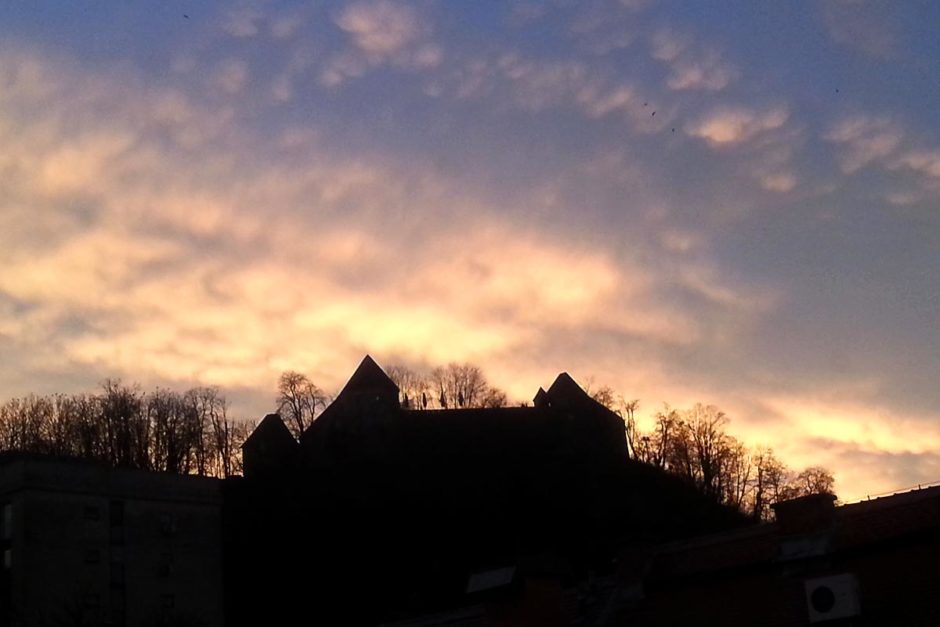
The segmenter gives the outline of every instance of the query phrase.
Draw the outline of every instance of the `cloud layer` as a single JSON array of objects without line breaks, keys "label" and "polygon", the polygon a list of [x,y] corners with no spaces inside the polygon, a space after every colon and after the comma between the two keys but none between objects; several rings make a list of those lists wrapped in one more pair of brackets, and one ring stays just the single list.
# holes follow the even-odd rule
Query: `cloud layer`
[{"label": "cloud layer", "polygon": [[[895,101],[897,89],[854,67],[850,56],[909,59],[920,49],[915,33],[905,58],[899,37],[846,46],[846,29],[865,30],[865,23],[845,18],[841,8],[819,12],[818,32],[801,34],[804,48],[845,55],[837,93],[825,63],[795,76],[789,59],[748,55],[748,38],[687,19],[653,3],[590,3],[471,9],[430,3],[378,0],[316,6],[279,3],[208,4],[183,22],[168,10],[147,17],[128,8],[95,39],[42,36],[44,26],[11,11],[0,30],[0,394],[87,390],[106,376],[121,376],[148,385],[214,384],[232,392],[234,410],[252,419],[267,410],[278,372],[304,370],[325,388],[337,388],[366,351],[381,361],[420,364],[470,360],[516,400],[527,400],[561,369],[641,398],[644,418],[665,402],[718,404],[732,416],[732,430],[752,444],[771,444],[793,465],[823,463],[833,467],[844,499],[939,478],[940,414],[934,384],[938,374],[940,140],[931,129],[933,111]],[[95,26],[96,12],[63,16],[78,33]],[[898,72],[923,72],[922,65],[900,60]],[[735,15],[760,29],[761,12]],[[782,34],[804,28],[780,16]]]}]

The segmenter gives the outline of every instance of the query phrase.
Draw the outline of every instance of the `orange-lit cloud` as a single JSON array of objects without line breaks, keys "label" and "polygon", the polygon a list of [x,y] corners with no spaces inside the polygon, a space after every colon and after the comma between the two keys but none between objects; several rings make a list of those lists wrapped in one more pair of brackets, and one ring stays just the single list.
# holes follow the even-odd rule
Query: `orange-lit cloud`
[{"label": "orange-lit cloud", "polygon": [[[459,219],[424,227],[395,212],[405,210],[424,221],[447,190],[447,181],[420,174],[405,182],[381,160],[342,162],[315,153],[295,166],[271,168],[216,155],[202,156],[205,141],[189,142],[180,134],[216,117],[213,111],[173,94],[151,93],[144,99],[119,84],[72,82],[51,66],[41,69],[47,89],[69,93],[92,109],[107,99],[115,113],[106,121],[90,115],[82,127],[53,130],[57,113],[18,120],[14,140],[22,172],[11,184],[25,196],[49,203],[17,228],[25,241],[68,220],[69,209],[57,205],[62,198],[88,198],[90,216],[61,242],[30,242],[14,251],[0,287],[8,296],[46,310],[91,321],[91,328],[64,341],[63,354],[76,363],[94,364],[106,370],[224,385],[266,386],[278,369],[292,363],[316,368],[321,355],[336,352],[350,359],[364,350],[436,361],[453,359],[490,360],[553,330],[595,326],[671,344],[696,340],[696,323],[681,310],[656,302],[654,275],[647,269],[545,234],[521,232],[469,198],[460,201]],[[700,270],[677,269],[676,282],[717,301],[737,307],[734,295]],[[248,140],[221,126],[212,140],[240,145]],[[38,85],[18,85],[25,92],[48,93]],[[168,149],[161,137],[180,138]],[[343,371],[326,374],[336,384]],[[279,207],[276,215],[257,207]],[[201,163],[197,174],[189,160]]]},{"label": "orange-lit cloud", "polygon": [[[0,49],[0,351],[0,395],[89,389],[108,375],[152,385],[217,384],[234,394],[233,413],[252,419],[270,409],[270,393],[281,370],[302,369],[326,389],[337,389],[364,353],[418,367],[454,360],[475,362],[516,401],[527,400],[561,370],[640,399],[643,420],[661,404],[716,403],[732,417],[731,431],[750,443],[772,444],[791,465],[831,464],[844,497],[925,480],[937,469],[936,407],[936,261],[937,139],[925,107],[893,105],[888,71],[862,75],[797,67],[769,49],[756,60],[741,53],[755,42],[692,21],[657,3],[552,3],[525,11],[383,0],[289,6],[275,2],[212,5],[185,21],[164,7],[143,18],[128,10],[128,29],[143,37],[138,47],[100,23],[93,38],[13,36]],[[781,37],[807,30],[780,13]],[[824,36],[803,45],[831,46]]]},{"label": "orange-lit cloud", "polygon": [[702,138],[717,146],[731,145],[747,141],[764,132],[778,129],[786,123],[789,117],[787,111],[782,108],[775,108],[763,111],[759,111],[742,107],[722,107],[708,113],[698,121],[686,127],[686,132],[692,136]]},{"label": "orange-lit cloud", "polygon": [[337,87],[348,79],[362,76],[368,69],[388,64],[413,70],[421,70],[436,67],[441,63],[444,55],[443,49],[428,38],[432,29],[427,19],[408,3],[389,0],[365,0],[348,4],[334,18],[335,23],[349,38],[352,47],[333,58],[321,74],[321,82],[327,87]]}]

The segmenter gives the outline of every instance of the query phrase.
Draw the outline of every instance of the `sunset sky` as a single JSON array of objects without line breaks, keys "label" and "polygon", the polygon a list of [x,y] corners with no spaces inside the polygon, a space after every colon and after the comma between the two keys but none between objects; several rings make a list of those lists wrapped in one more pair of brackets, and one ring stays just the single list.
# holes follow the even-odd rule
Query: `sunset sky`
[{"label": "sunset sky", "polygon": [[338,389],[367,352],[383,365],[473,361],[515,401],[528,400],[562,370],[638,399],[642,418],[663,407],[711,402],[731,415],[730,431],[751,445],[770,445],[792,467],[822,463],[834,471],[843,500],[940,479],[940,39],[938,2],[657,2],[653,0],[264,2],[11,0],[0,4],[0,400],[29,393],[92,391],[107,376],[143,386],[219,385],[235,414],[254,421],[272,408],[278,374],[288,368],[305,372],[324,389]]}]

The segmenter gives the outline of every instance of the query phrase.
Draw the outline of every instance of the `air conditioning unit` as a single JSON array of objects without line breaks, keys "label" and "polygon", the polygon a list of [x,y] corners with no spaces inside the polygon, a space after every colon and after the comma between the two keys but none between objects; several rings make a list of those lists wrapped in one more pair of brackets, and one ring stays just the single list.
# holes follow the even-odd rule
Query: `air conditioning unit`
[{"label": "air conditioning unit", "polygon": [[804,581],[809,621],[815,623],[837,619],[853,617],[860,614],[860,607],[858,585],[855,575],[847,573],[808,580]]}]

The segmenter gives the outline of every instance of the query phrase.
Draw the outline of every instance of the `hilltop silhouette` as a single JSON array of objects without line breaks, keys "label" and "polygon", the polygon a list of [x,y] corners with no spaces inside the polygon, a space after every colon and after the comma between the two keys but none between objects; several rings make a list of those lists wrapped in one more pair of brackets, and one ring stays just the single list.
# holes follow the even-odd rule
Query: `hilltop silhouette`
[{"label": "hilltop silhouette", "polygon": [[[229,616],[244,625],[279,619],[275,614],[301,600],[312,619],[343,615],[345,624],[369,624],[465,603],[467,580],[474,572],[509,566],[529,575],[546,571],[570,583],[614,568],[618,548],[626,544],[657,542],[746,524],[743,516],[706,498],[689,485],[650,466],[629,459],[622,418],[590,397],[567,373],[560,374],[546,390],[538,389],[532,406],[433,410],[402,408],[398,387],[368,355],[336,398],[296,441],[277,414],[267,415],[243,445],[245,478],[228,482],[225,495],[227,544],[239,547],[228,567]],[[269,599],[262,608],[251,599]]]}]

